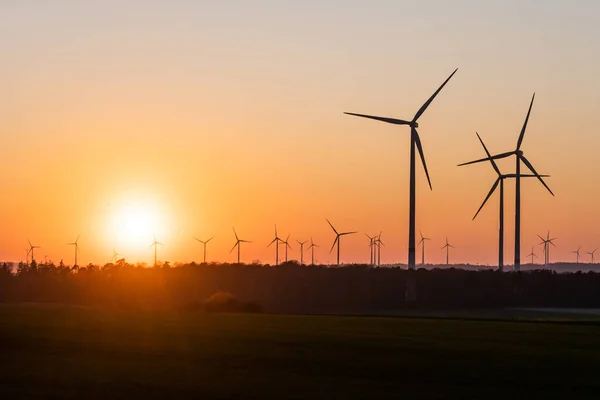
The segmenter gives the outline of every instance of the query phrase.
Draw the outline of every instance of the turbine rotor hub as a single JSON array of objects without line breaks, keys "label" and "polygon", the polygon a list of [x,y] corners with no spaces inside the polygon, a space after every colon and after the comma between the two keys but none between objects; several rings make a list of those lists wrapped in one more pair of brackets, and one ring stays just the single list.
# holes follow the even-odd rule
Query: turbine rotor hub
[{"label": "turbine rotor hub", "polygon": [[517,150],[516,153],[519,157],[522,157],[523,155],[523,151],[519,150]]},{"label": "turbine rotor hub", "polygon": [[414,128],[418,128],[419,126],[418,122],[414,121],[412,122],[411,122],[410,126]]}]

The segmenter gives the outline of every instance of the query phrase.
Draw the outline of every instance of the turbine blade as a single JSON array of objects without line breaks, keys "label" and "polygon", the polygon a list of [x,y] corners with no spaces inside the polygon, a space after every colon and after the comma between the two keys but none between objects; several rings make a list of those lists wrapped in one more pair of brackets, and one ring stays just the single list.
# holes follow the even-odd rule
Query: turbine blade
[{"label": "turbine blade", "polygon": [[359,232],[355,231],[351,231],[353,232],[344,232],[339,234],[339,236],[347,235],[351,234],[355,234]]},{"label": "turbine blade", "polygon": [[234,245],[230,251],[230,253],[239,245],[239,241],[237,241],[235,245]]},{"label": "turbine blade", "polygon": [[205,242],[206,243],[207,243],[214,239],[214,236],[212,237]]},{"label": "turbine blade", "polygon": [[401,125],[408,125],[411,123],[408,121],[398,119],[383,117],[361,114],[354,113],[344,112],[344,114],[376,120],[392,124]]},{"label": "turbine blade", "polygon": [[428,182],[430,189],[431,190],[432,190],[432,186],[425,159],[421,141],[418,133],[416,129],[413,128],[415,132],[415,141],[423,166]]},{"label": "turbine blade", "polygon": [[459,166],[463,166],[482,162],[486,161],[490,161],[492,159],[496,160],[508,157],[516,153],[512,150],[511,152],[507,152],[498,154],[491,157],[482,158],[477,160],[472,161],[459,164],[457,165]]},{"label": "turbine blade", "polygon": [[532,164],[523,156],[519,156],[524,163],[531,171],[553,196],[555,195],[547,185],[543,179],[537,172],[534,168]]},{"label": "turbine blade", "polygon": [[337,236],[338,232],[337,231],[328,219],[326,219],[326,220],[330,226],[336,234]]},{"label": "turbine blade", "polygon": [[531,101],[526,118],[518,139],[516,150],[519,150],[521,146],[526,129],[530,115],[535,96],[535,92],[532,97]]},{"label": "turbine blade", "polygon": [[278,238],[277,237],[271,241],[268,245],[267,247],[270,247],[274,242],[278,241]]},{"label": "turbine blade", "polygon": [[421,107],[414,116],[413,121],[417,121],[438,94],[459,69],[457,68],[442,84],[433,94]]},{"label": "turbine blade", "polygon": [[239,241],[239,239],[237,234],[235,230],[235,228],[231,228],[233,229],[236,240]]},{"label": "turbine blade", "polygon": [[336,236],[336,237],[333,243],[329,253],[331,254],[332,250],[334,249],[335,245],[337,242],[339,238],[339,236]]},{"label": "turbine blade", "polygon": [[472,219],[473,220],[475,219],[482,209],[497,187],[501,179],[499,176],[491,188],[483,202],[476,213]]},{"label": "turbine blade", "polygon": [[499,175],[501,175],[501,173],[495,161],[491,158],[492,156],[485,145],[479,134],[476,131],[476,134],[487,155],[494,169],[497,173]]}]

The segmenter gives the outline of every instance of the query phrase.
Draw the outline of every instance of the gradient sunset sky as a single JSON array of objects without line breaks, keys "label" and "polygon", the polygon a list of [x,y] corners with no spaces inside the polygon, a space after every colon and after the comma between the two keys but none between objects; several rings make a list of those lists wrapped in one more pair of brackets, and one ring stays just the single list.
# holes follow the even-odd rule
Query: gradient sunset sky
[{"label": "gradient sunset sky", "polygon": [[[276,222],[282,237],[291,232],[293,258],[298,258],[297,240],[315,239],[319,263],[334,262],[336,253],[328,254],[334,237],[324,218],[328,218],[341,230],[360,230],[342,241],[342,262],[368,262],[367,234],[383,233],[382,263],[407,262],[409,129],[343,115],[347,111],[408,119],[456,67],[460,69],[418,123],[433,186],[430,192],[420,163],[417,175],[417,229],[433,239],[428,245],[427,262],[442,262],[445,236],[455,245],[451,262],[497,263],[498,197],[496,193],[475,221],[470,221],[496,177],[488,163],[458,168],[456,164],[485,156],[474,134],[477,130],[493,153],[513,150],[533,92],[536,99],[522,149],[539,172],[553,175],[547,181],[557,197],[551,197],[537,181],[525,180],[522,186],[522,259],[532,248],[542,257],[535,234],[558,236],[551,260],[574,260],[571,250],[600,248],[600,200],[598,158],[600,150],[600,4],[596,1],[293,1],[4,1],[0,6],[0,169],[0,260],[23,261],[28,239],[40,247],[35,258],[72,263],[72,249],[66,245],[81,234],[80,264],[109,262],[113,247],[129,261],[152,261],[152,231],[166,247],[159,249],[159,259],[184,262],[201,259],[201,247],[191,238],[216,236],[209,249],[209,260],[234,261],[232,225],[249,244],[243,247],[242,261],[273,262],[273,250],[267,248]],[[514,183],[506,184],[506,263],[512,263]],[[499,164],[505,173],[513,173],[513,159]]]}]

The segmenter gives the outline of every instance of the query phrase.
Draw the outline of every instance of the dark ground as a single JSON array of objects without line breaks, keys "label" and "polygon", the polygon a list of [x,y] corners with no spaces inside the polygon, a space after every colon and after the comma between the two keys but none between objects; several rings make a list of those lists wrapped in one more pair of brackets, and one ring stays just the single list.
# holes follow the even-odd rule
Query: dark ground
[{"label": "dark ground", "polygon": [[592,322],[565,323],[403,318],[218,314],[165,311],[130,311],[54,306],[0,306],[0,398],[155,399],[172,398],[337,398],[341,399],[396,398],[479,398],[511,400],[515,398],[597,398],[600,392],[598,369],[600,365],[600,326]]}]

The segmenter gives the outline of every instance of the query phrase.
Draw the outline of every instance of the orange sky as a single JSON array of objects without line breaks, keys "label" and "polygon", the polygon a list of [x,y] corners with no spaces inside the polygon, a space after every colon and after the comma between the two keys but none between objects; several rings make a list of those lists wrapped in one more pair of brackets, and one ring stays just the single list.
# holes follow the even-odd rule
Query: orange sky
[{"label": "orange sky", "polygon": [[[565,0],[523,5],[513,0],[484,5],[469,1],[455,9],[438,0],[433,8],[414,2],[403,8],[393,2],[383,2],[376,8],[360,2],[341,9],[337,3],[308,2],[291,6],[265,2],[251,8],[244,3],[215,5],[145,5],[140,2],[98,2],[95,6],[64,0],[50,6],[31,1],[0,6],[0,50],[3,56],[0,85],[0,188],[0,260],[23,260],[28,239],[42,247],[35,256],[72,263],[72,249],[65,245],[81,234],[80,264],[109,262],[113,247],[130,261],[152,261],[152,231],[165,246],[159,250],[159,259],[174,261],[200,260],[201,250],[191,236],[216,237],[209,247],[209,260],[234,261],[232,226],[251,243],[243,248],[242,260],[273,262],[273,251],[266,248],[276,222],[282,235],[291,234],[294,258],[298,258],[296,239],[314,239],[320,246],[317,261],[325,263],[336,260],[328,252],[334,237],[324,218],[328,218],[341,230],[359,230],[360,234],[343,238],[342,262],[368,261],[367,234],[383,231],[383,263],[406,262],[408,225],[408,165],[409,129],[342,115],[349,111],[409,119],[454,68],[461,68],[418,123],[434,189],[430,192],[420,165],[417,177],[417,228],[433,239],[428,248],[428,262],[442,262],[445,236],[456,246],[450,261],[494,264],[497,260],[498,197],[494,196],[475,222],[470,221],[496,177],[490,165],[459,167],[455,164],[484,156],[474,133],[477,129],[493,152],[513,150],[532,92],[538,92],[522,149],[539,172],[553,175],[547,181],[557,197],[550,196],[537,181],[524,181],[522,192],[522,258],[548,228],[559,239],[552,260],[572,260],[571,251],[581,244],[586,251],[600,245],[600,194],[595,167],[599,140],[600,105],[598,5],[590,1],[573,10]],[[506,261],[512,262],[514,183],[506,186]],[[152,217],[135,232],[125,230],[121,215],[137,208]],[[512,173],[512,161],[500,164],[503,170]],[[393,16],[401,10],[406,15],[405,24]]]}]

